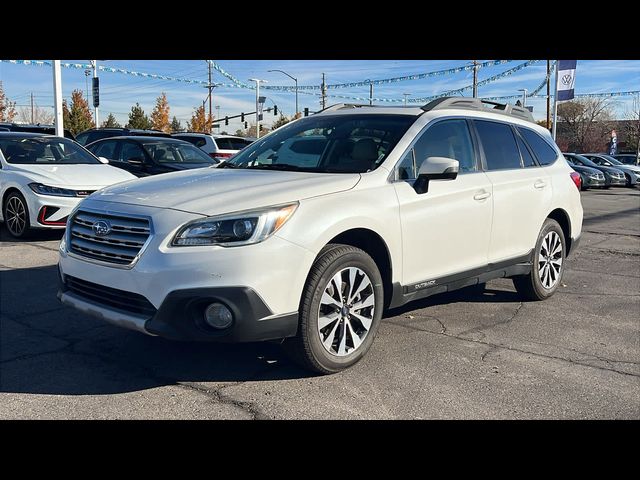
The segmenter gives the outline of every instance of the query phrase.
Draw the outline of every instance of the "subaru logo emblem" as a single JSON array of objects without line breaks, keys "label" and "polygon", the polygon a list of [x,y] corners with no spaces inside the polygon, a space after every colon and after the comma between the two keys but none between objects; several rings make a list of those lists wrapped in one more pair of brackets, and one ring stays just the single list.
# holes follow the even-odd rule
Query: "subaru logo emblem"
[{"label": "subaru logo emblem", "polygon": [[94,223],[92,227],[94,233],[98,236],[104,236],[109,234],[111,230],[111,227],[109,223],[105,221],[99,221],[95,223]]}]

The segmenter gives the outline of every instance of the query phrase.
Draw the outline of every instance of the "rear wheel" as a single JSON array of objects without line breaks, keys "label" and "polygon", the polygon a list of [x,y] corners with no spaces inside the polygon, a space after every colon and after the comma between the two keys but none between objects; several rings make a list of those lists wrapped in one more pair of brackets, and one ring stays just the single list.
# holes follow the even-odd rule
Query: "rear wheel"
[{"label": "rear wheel", "polygon": [[528,275],[513,276],[513,284],[520,295],[529,300],[544,300],[553,295],[561,283],[564,270],[564,262],[566,255],[566,243],[563,232],[557,221],[547,218],[544,223],[535,246],[531,271]]},{"label": "rear wheel", "polygon": [[3,216],[5,224],[9,232],[13,237],[20,238],[26,237],[29,233],[30,227],[29,213],[27,203],[23,196],[19,192],[15,191],[10,193],[4,201],[3,210]]},{"label": "rear wheel", "polygon": [[366,354],[374,340],[382,315],[384,294],[381,276],[377,266],[371,257],[361,249],[349,245],[330,244],[320,253],[309,274],[300,305],[300,322],[297,336],[286,340],[284,346],[291,358],[303,367],[324,374],[339,372],[355,364]]}]

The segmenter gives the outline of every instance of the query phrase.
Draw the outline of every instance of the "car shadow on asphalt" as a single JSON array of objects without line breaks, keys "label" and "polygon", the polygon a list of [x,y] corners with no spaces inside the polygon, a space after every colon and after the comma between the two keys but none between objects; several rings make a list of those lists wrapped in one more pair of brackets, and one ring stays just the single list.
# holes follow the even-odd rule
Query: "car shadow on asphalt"
[{"label": "car shadow on asphalt", "polygon": [[46,241],[60,241],[64,233],[64,229],[45,229],[33,230],[28,234],[26,238],[22,238],[18,239],[12,236],[8,231],[4,223],[0,222],[0,242],[7,243],[30,243]]}]

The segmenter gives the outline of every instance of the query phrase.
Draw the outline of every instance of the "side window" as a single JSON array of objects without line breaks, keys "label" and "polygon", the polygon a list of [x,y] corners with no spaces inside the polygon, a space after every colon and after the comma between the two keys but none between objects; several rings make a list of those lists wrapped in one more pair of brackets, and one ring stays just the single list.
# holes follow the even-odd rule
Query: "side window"
[{"label": "side window", "polygon": [[484,152],[488,170],[516,169],[521,168],[521,164],[520,155],[517,144],[510,126],[506,124],[495,122],[479,120],[474,120]]},{"label": "side window", "polygon": [[97,156],[102,157],[109,159],[115,159],[115,154],[117,143],[116,141],[106,141],[101,143],[92,149],[92,153]]},{"label": "side window", "polygon": [[525,169],[527,167],[533,167],[537,166],[537,165],[531,153],[520,136],[516,135],[518,145],[522,158]]},{"label": "side window", "polygon": [[534,153],[537,158],[539,163],[544,166],[552,164],[557,159],[557,153],[539,134],[526,128],[518,127],[519,131]]},{"label": "side window", "polygon": [[437,123],[427,129],[414,146],[415,164],[415,168],[418,169],[423,161],[429,157],[446,157],[458,160],[460,173],[477,171],[475,155],[473,145],[467,123],[463,118],[458,120],[445,120]]},{"label": "side window", "polygon": [[76,137],[76,141],[83,146],[87,144],[88,135],[90,134],[86,133],[81,133]]},{"label": "side window", "polygon": [[134,160],[145,161],[145,156],[143,151],[141,147],[134,143],[127,142],[122,145],[120,156],[120,161],[126,162],[130,160]]},{"label": "side window", "polygon": [[414,150],[412,147],[405,155],[402,160],[398,163],[397,172],[397,180],[415,180],[417,176],[414,154]]}]

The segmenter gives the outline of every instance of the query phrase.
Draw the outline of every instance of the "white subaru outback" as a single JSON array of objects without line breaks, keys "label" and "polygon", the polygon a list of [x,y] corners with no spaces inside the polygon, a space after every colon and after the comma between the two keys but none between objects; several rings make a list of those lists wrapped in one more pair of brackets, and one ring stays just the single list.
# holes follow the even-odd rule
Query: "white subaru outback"
[{"label": "white subaru outback", "polygon": [[122,327],[173,339],[235,342],[279,340],[301,365],[321,373],[337,372],[358,362],[371,347],[384,311],[427,296],[485,282],[498,277],[511,277],[518,292],[526,299],[541,300],[550,297],[561,283],[567,255],[575,249],[580,238],[583,214],[579,191],[579,175],[569,167],[547,130],[535,124],[528,110],[467,98],[440,98],[421,108],[386,108],[339,104],[275,130],[217,168],[179,172],[135,180],[100,190],[87,198],[69,216],[66,234],[60,246],[60,301]]}]

